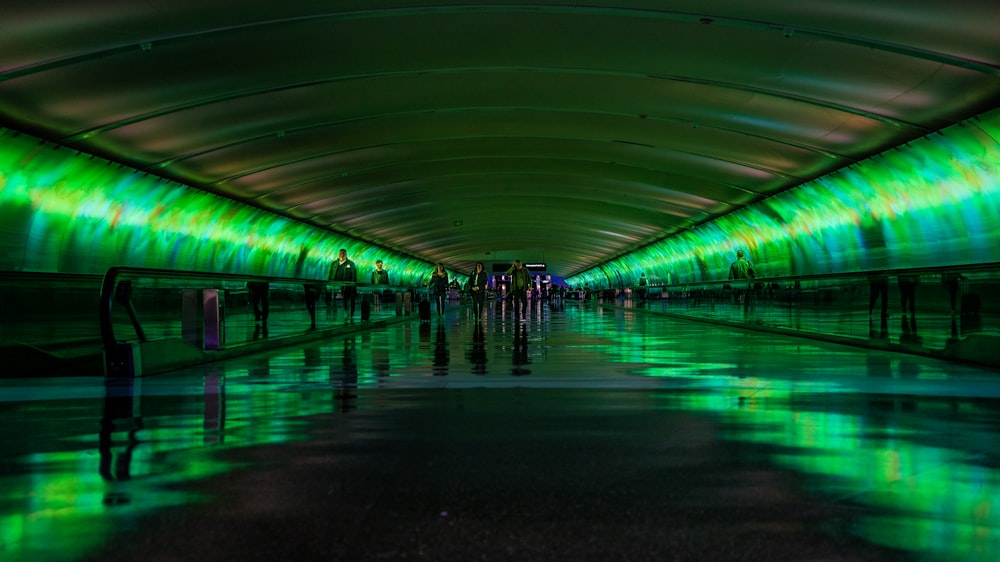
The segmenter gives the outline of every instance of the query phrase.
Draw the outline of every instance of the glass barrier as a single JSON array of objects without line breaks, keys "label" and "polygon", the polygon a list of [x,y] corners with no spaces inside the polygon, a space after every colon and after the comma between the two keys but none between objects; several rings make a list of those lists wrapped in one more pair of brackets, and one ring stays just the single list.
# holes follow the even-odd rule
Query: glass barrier
[{"label": "glass barrier", "polygon": [[786,277],[662,286],[631,287],[622,291],[600,291],[593,297],[601,300],[620,299],[626,306],[747,327],[768,328],[792,334],[909,352],[1000,366],[1000,318],[997,295],[1000,288],[1000,264],[985,264],[958,268],[913,269],[841,275]]},{"label": "glass barrier", "polygon": [[101,275],[77,275],[13,272],[0,272],[0,289],[4,296],[0,314],[0,349],[5,359],[0,374],[5,377],[31,376],[35,374],[54,375],[75,375],[77,370],[62,371],[61,366],[70,361],[77,361],[83,357],[100,355],[100,341],[96,310],[102,279]]},{"label": "glass barrier", "polygon": [[100,331],[104,349],[106,375],[141,375],[140,364],[166,367],[195,363],[198,356],[286,338],[337,329],[352,329],[414,314],[417,301],[425,297],[425,289],[355,283],[335,283],[315,280],[238,276],[132,268],[112,268],[103,279],[100,301]]}]

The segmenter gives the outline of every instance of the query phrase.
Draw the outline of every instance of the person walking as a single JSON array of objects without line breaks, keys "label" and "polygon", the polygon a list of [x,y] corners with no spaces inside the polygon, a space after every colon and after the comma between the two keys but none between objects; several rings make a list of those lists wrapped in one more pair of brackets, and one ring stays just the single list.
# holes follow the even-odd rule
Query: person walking
[{"label": "person walking", "polygon": [[[753,266],[746,258],[743,250],[738,250],[736,254],[737,260],[731,263],[728,280],[748,280],[755,277]],[[744,304],[747,292],[750,284],[733,284],[734,293],[737,303]]]},{"label": "person walking", "polygon": [[334,264],[334,268],[332,274],[332,280],[341,285],[341,291],[344,302],[344,309],[348,316],[348,320],[353,320],[353,316],[355,311],[355,303],[357,295],[357,270],[355,264],[348,258],[346,249],[340,249],[338,253],[338,261]]},{"label": "person walking", "polygon": [[883,322],[888,318],[888,300],[889,282],[887,274],[878,273],[874,273],[869,276],[869,316],[872,317],[874,312],[876,302],[881,298],[881,312],[880,317]]},{"label": "person walking", "polygon": [[375,264],[376,268],[371,274],[371,283],[375,285],[389,285],[389,275],[387,270],[383,269],[383,260],[376,260]]},{"label": "person walking", "polygon": [[448,275],[443,263],[439,262],[435,268],[431,275],[430,284],[431,294],[437,307],[438,316],[443,316],[444,312],[445,302],[449,284]]},{"label": "person walking", "polygon": [[514,264],[507,270],[507,274],[511,276],[510,285],[513,301],[513,305],[515,316],[518,314],[518,305],[520,302],[520,314],[522,318],[526,316],[527,302],[527,291],[532,287],[532,283],[530,273],[523,265],[520,260],[515,260]]},{"label": "person walking", "polygon": [[468,282],[473,303],[474,313],[476,320],[482,320],[485,306],[488,277],[485,271],[484,265],[481,261],[476,263],[473,271],[470,275]]},{"label": "person walking", "polygon": [[376,269],[371,273],[370,280],[372,285],[375,285],[372,290],[373,299],[376,304],[380,304],[384,295],[388,300],[391,299],[392,292],[389,288],[380,289],[377,285],[389,285],[389,275],[387,270],[383,269],[383,261],[379,259],[375,263]]},{"label": "person walking", "polygon": [[646,301],[647,279],[644,273],[641,273],[639,278],[637,282],[637,286],[636,293],[638,302],[641,306]]}]

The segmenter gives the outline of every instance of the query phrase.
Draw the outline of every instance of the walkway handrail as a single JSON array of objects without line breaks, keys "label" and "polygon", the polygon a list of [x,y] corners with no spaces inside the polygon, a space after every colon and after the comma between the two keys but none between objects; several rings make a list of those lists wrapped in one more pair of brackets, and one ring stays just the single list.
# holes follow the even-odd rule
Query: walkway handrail
[{"label": "walkway handrail", "polygon": [[[647,288],[660,288],[664,289],[689,290],[693,287],[711,288],[718,287],[736,282],[762,283],[766,285],[773,282],[778,283],[813,282],[853,280],[867,280],[873,277],[895,277],[901,275],[939,275],[956,274],[965,275],[981,273],[994,273],[1000,269],[1000,262],[953,266],[944,266],[913,268],[904,268],[858,271],[838,273],[793,275],[773,277],[766,277],[760,276],[748,279],[729,280],[725,279],[677,282],[668,284],[660,282],[648,282]],[[628,287],[635,287],[634,283]]]},{"label": "walkway handrail", "polygon": [[140,342],[148,341],[131,301],[132,291],[131,280],[141,278],[204,282],[213,284],[230,283],[267,283],[329,287],[338,290],[344,286],[353,285],[360,288],[375,287],[397,290],[410,290],[406,287],[393,285],[375,285],[368,283],[356,283],[309,278],[293,278],[222,273],[131,267],[111,267],[105,274],[102,280],[99,303],[99,318],[102,343],[108,357],[114,357],[121,353],[119,340],[116,336],[112,319],[112,309],[115,304],[126,307],[131,322]]}]

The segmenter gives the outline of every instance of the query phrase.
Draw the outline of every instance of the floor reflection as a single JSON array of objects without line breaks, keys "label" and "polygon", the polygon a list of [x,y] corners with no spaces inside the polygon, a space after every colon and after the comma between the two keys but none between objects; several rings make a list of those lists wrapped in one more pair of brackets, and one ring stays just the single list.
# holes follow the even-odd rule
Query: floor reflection
[{"label": "floor reflection", "polygon": [[[682,543],[715,553],[737,537],[755,536],[763,559],[811,558],[985,560],[1000,550],[1000,383],[996,372],[905,355],[856,349],[566,303],[533,307],[523,322],[495,308],[480,322],[457,307],[437,322],[407,324],[144,379],[1,380],[5,434],[0,455],[0,552],[5,560],[124,560],[151,556],[140,546],[155,543],[166,558],[200,538],[213,544],[198,554],[214,559],[237,559],[273,539],[313,545],[335,560],[341,548],[363,553],[410,553],[404,529],[419,529],[427,557],[505,546],[528,558],[532,546],[559,544],[568,558],[596,532],[604,545],[670,557]],[[246,535],[247,524],[272,529],[272,516],[290,522],[281,533]],[[311,532],[318,520],[344,534]],[[468,544],[469,551],[446,551],[444,545]],[[899,326],[916,335],[917,326],[901,319]]]}]

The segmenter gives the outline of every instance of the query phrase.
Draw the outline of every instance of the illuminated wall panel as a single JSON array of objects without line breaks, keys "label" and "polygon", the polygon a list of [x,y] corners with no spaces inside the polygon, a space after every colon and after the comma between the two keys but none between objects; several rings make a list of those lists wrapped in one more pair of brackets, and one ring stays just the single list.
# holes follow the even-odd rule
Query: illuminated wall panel
[{"label": "illuminated wall panel", "polygon": [[363,273],[373,269],[375,259],[384,259],[395,284],[420,285],[434,265],[398,255],[389,250],[335,234],[229,200],[66,149],[55,148],[28,136],[0,129],[0,270],[15,271],[102,274],[111,266],[122,266],[319,279],[325,279],[338,250],[345,247],[362,272],[359,281],[367,281]]},{"label": "illuminated wall panel", "polygon": [[643,272],[655,283],[682,283],[725,279],[737,249],[745,250],[761,276],[817,274],[994,262],[1000,257],[1000,147],[1000,111],[994,111],[828,175],[724,217],[567,279],[571,285],[597,287],[618,286],[619,272],[629,286]]}]

